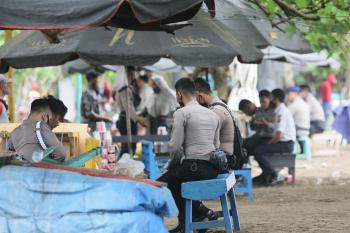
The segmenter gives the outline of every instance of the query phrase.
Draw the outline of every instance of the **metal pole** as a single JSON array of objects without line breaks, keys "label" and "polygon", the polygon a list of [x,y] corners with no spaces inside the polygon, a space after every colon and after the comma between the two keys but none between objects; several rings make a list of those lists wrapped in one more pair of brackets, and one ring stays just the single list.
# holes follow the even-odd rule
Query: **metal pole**
[{"label": "metal pole", "polygon": [[132,138],[131,133],[131,127],[130,110],[130,98],[129,87],[127,87],[126,92],[127,102],[126,119],[127,130],[128,142],[128,147],[129,153],[133,154],[132,148],[131,145]]},{"label": "metal pole", "polygon": [[82,77],[81,73],[77,73],[76,76],[76,119],[76,123],[80,123],[81,121],[81,107],[82,89]]},{"label": "metal pole", "polygon": [[205,73],[206,81],[209,82],[209,68],[205,68]]},{"label": "metal pole", "polygon": [[[14,109],[13,92],[13,86],[11,81],[9,84],[10,91],[10,95],[8,96],[9,114],[9,120],[10,122],[14,122]],[[12,37],[12,31],[8,30],[6,30],[5,33],[5,42],[9,41]],[[13,81],[13,70],[10,68],[7,74],[7,77]]]}]

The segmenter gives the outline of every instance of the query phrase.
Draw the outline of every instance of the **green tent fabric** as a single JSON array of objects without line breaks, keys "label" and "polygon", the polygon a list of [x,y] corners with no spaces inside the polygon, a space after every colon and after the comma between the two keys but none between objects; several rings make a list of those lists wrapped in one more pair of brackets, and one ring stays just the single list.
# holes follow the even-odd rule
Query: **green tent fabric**
[{"label": "green tent fabric", "polygon": [[0,48],[0,70],[5,71],[10,66],[17,68],[24,68],[60,65],[66,62],[80,58],[90,64],[96,65],[100,64],[105,65],[133,65],[138,66],[151,65],[157,62],[160,58],[165,57],[169,58],[179,65],[205,67],[226,65],[230,64],[236,55],[243,62],[257,62],[261,60],[263,56],[262,52],[247,42],[239,40],[231,31],[226,29],[220,22],[211,20],[210,16],[204,12],[200,12],[189,22],[194,25],[177,30],[174,35],[162,32],[135,31],[118,28],[110,28],[109,30],[102,27],[98,28],[73,30],[66,30],[59,37],[61,41],[59,44],[50,44],[40,32],[32,31],[23,32],[11,40]]},{"label": "green tent fabric", "polygon": [[[216,14],[215,18],[228,28],[240,38],[248,43],[252,44],[259,48],[264,48],[271,45],[285,50],[300,53],[309,53],[313,51],[310,46],[302,34],[297,32],[292,34],[284,32],[275,27],[272,27],[270,21],[261,9],[253,8],[249,1],[243,0],[221,0],[216,2]],[[285,24],[280,24],[279,27],[285,29],[287,25]]]}]

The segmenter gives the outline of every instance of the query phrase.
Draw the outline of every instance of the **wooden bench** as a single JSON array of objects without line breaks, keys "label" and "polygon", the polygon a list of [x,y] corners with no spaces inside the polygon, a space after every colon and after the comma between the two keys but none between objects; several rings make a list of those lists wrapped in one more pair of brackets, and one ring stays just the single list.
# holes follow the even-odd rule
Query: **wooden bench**
[{"label": "wooden bench", "polygon": [[292,175],[293,179],[293,183],[294,183],[296,179],[295,172],[295,165],[296,155],[292,153],[273,153],[267,155],[266,158],[270,163],[274,169],[279,171],[286,167],[288,168],[288,174]]}]

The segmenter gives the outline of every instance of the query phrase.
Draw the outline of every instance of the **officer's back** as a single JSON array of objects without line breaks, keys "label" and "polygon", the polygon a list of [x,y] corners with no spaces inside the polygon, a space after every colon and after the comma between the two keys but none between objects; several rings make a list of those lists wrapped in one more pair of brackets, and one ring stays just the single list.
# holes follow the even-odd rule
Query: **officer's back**
[{"label": "officer's back", "polygon": [[[219,148],[219,120],[215,113],[199,104],[196,99],[196,92],[194,82],[186,78],[182,78],[176,82],[175,86],[176,92],[176,97],[179,104],[184,107],[177,110],[174,114],[174,120],[171,137],[169,144],[169,150],[171,158],[167,170],[158,180],[167,183],[170,190],[179,209],[179,224],[178,228],[170,232],[183,232],[184,228],[184,202],[181,196],[181,183],[189,181],[194,181],[212,179],[217,177],[219,173],[219,169],[210,160],[212,153],[216,148]],[[197,201],[193,201],[193,212],[194,216],[207,217],[214,213]]]},{"label": "officer's back", "polygon": [[185,154],[185,159],[196,159],[209,160],[209,154],[217,148],[219,147],[219,141],[218,130],[219,124],[218,119],[215,113],[207,108],[203,107],[195,100],[194,100],[186,104],[187,105],[182,108],[176,111],[174,115],[175,125],[183,125],[184,129],[184,135],[181,135],[180,131],[176,130],[176,127],[174,127],[175,131],[170,144],[170,150],[176,153],[179,145],[183,142],[183,147]]}]

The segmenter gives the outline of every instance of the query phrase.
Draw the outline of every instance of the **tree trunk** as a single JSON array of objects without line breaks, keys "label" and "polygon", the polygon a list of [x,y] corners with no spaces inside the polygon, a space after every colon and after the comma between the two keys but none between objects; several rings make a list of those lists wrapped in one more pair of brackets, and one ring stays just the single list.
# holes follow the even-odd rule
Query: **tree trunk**
[{"label": "tree trunk", "polygon": [[346,63],[346,84],[347,92],[347,96],[346,96],[349,101],[350,97],[350,35],[348,35],[347,38],[347,43],[344,49],[345,49],[346,53],[345,55]]},{"label": "tree trunk", "polygon": [[227,100],[228,98],[228,88],[227,83],[228,71],[228,67],[214,67],[216,68],[211,68],[211,73],[213,74],[214,82],[218,95],[218,97],[224,100]]}]

